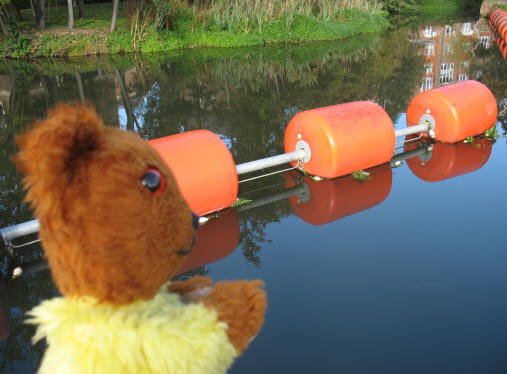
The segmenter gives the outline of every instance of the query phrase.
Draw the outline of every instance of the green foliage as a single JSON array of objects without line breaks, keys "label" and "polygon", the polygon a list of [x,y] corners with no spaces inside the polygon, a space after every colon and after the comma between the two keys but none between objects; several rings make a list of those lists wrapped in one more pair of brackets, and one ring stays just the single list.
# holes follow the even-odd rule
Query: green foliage
[{"label": "green foliage", "polygon": [[46,33],[41,36],[35,54],[37,56],[59,56],[64,55],[65,48],[70,41],[74,39],[71,35],[60,36],[50,33]]},{"label": "green foliage", "polygon": [[169,0],[152,0],[152,2],[155,7],[158,16],[163,17],[169,16],[173,11],[173,1]]},{"label": "green foliage", "polygon": [[483,134],[490,139],[495,140],[500,137],[500,134],[497,128],[496,124],[495,124]]},{"label": "green foliage", "polygon": [[[380,10],[376,0],[351,0],[339,2],[328,0],[292,0],[282,1],[262,0],[218,0],[207,4],[204,9],[186,6],[182,0],[161,0],[154,3],[141,2],[123,5],[124,15],[115,32],[111,34],[105,34],[110,21],[110,4],[88,4],[85,13],[94,15],[77,20],[82,23],[75,27],[93,28],[93,31],[69,33],[60,29],[66,27],[66,18],[65,7],[53,7],[47,32],[42,33],[35,31],[31,46],[27,37],[9,40],[5,43],[0,43],[0,56],[13,57],[31,56],[70,56],[127,53],[138,51],[145,53],[167,51],[184,48],[205,47],[242,47],[283,42],[287,43],[315,40],[334,40],[366,33],[378,32],[387,27],[386,13]],[[23,10],[25,18],[30,19],[31,15]],[[169,30],[160,29],[165,22]],[[30,25],[32,20],[23,23],[24,27]]]},{"label": "green foliage", "polygon": [[248,33],[255,31],[262,35],[266,24],[282,23],[287,31],[290,30],[297,17],[314,17],[322,22],[341,21],[344,10],[372,12],[380,7],[376,0],[348,0],[344,1],[324,0],[289,0],[283,1],[261,0],[214,0],[209,8],[205,10],[201,14],[205,24],[215,30],[224,30]]},{"label": "green foliage", "polygon": [[382,5],[385,10],[392,14],[400,13],[409,10],[410,8],[415,6],[416,4],[415,0],[382,0]]},{"label": "green foliage", "polygon": [[473,136],[470,136],[466,138],[463,142],[469,145],[472,145],[474,143],[475,139]]},{"label": "green foliage", "polygon": [[353,178],[358,181],[363,181],[368,180],[371,178],[371,174],[363,170],[353,171],[352,176]]},{"label": "green foliage", "polygon": [[230,206],[233,208],[234,208],[251,203],[253,200],[243,198],[239,198]]},{"label": "green foliage", "polygon": [[[84,10],[86,16],[82,18],[75,17],[74,27],[77,29],[96,30],[105,31],[109,29],[111,21],[112,7],[112,2],[105,2],[107,3],[85,4]],[[51,30],[61,30],[67,28],[68,16],[68,11],[66,2],[62,2],[58,5],[52,3],[46,21],[46,29]],[[21,8],[21,13],[25,21],[19,23],[22,28],[27,31],[36,31],[33,15],[29,5],[27,8]],[[117,23],[117,27],[121,29],[128,28],[128,20],[124,11],[124,2],[120,2]]]},{"label": "green foliage", "polygon": [[31,51],[32,47],[30,43],[30,39],[26,35],[18,33],[10,34],[2,40],[2,44],[0,47],[0,52],[2,57],[20,58],[27,57]]},{"label": "green foliage", "polygon": [[132,52],[132,37],[129,32],[121,31],[115,31],[107,36],[106,43],[106,47],[108,52],[112,54],[124,53],[128,53]]}]

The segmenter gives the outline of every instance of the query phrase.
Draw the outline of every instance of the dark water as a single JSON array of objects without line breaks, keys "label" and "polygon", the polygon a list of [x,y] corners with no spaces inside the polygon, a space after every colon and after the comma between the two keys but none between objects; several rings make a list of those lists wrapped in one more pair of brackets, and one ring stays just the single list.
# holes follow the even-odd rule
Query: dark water
[{"label": "dark water", "polygon": [[[505,373],[507,369],[507,247],[505,243],[507,168],[506,124],[507,98],[507,67],[483,22],[448,26],[426,26],[346,41],[266,48],[194,51],[183,54],[67,60],[51,60],[3,65],[0,77],[0,98],[3,108],[0,124],[0,228],[33,218],[23,201],[20,178],[9,158],[15,151],[13,137],[35,118],[42,118],[56,102],[87,100],[95,105],[107,124],[132,130],[150,139],[203,127],[220,135],[238,163],[283,153],[283,132],[289,120],[300,110],[359,100],[372,100],[383,106],[399,129],[405,127],[405,112],[412,97],[421,90],[466,79],[480,80],[492,90],[499,104],[498,139],[494,144],[481,138],[472,145],[436,144],[430,154],[415,157],[392,169],[388,163],[372,170],[373,179],[360,183],[348,177],[320,182],[285,173],[241,184],[239,196],[253,200],[252,204],[226,213],[202,227],[203,257],[196,260],[192,274],[206,274],[214,279],[262,278],[266,283],[269,303],[265,326],[248,350],[236,362],[230,373]],[[31,373],[37,366],[45,346],[30,346],[33,329],[22,324],[23,314],[42,300],[57,295],[48,270],[29,273],[43,254],[37,244],[2,252],[0,294],[0,372]],[[21,264],[27,273],[11,281],[12,270]]]}]

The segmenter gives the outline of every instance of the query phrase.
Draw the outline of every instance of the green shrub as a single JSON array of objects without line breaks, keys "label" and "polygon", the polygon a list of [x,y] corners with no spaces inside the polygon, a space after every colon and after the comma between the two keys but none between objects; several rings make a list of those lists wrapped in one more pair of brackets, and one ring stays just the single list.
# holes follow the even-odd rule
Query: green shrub
[{"label": "green shrub", "polygon": [[21,58],[26,57],[30,52],[32,48],[30,40],[26,35],[19,33],[12,33],[3,39],[2,53],[2,57]]},{"label": "green shrub", "polygon": [[35,56],[47,56],[45,57],[54,56],[61,56],[65,55],[67,44],[76,38],[71,34],[60,35],[56,35],[51,33],[44,33],[40,39],[35,52]]},{"label": "green shrub", "polygon": [[131,35],[127,32],[116,31],[108,35],[106,42],[106,47],[110,53],[114,54],[121,53],[128,53],[132,52],[132,39]]},{"label": "green shrub", "polygon": [[385,10],[392,14],[400,13],[409,9],[412,7],[416,6],[416,4],[415,0],[382,0],[382,4]]}]

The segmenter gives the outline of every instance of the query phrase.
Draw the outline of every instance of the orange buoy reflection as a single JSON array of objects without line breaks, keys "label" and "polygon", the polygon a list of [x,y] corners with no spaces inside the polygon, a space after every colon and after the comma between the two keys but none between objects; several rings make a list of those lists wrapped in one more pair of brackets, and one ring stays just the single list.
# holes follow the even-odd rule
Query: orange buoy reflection
[{"label": "orange buoy reflection", "polygon": [[239,236],[240,230],[238,216],[236,210],[229,210],[222,214],[220,218],[216,219],[212,219],[198,229],[195,243],[192,252],[181,268],[177,271],[176,275],[217,261],[228,256],[235,250],[239,243]]},{"label": "orange buoy reflection", "polygon": [[[484,166],[489,159],[491,153],[493,141],[484,138],[474,139],[473,144],[459,143],[452,144],[438,142],[434,144],[430,157],[421,158],[416,156],[407,160],[407,164],[412,172],[419,178],[428,182],[434,182],[444,180],[475,171]],[[414,149],[417,145],[412,144],[406,146],[404,150],[409,150]]]},{"label": "orange buoy reflection", "polygon": [[[371,175],[370,179],[361,182],[356,180],[351,176],[328,180],[316,181],[308,177],[304,177],[303,180],[307,187],[306,193],[290,197],[289,201],[296,215],[306,222],[315,225],[322,225],[368,209],[379,204],[386,199],[390,192],[392,184],[392,171],[389,163],[387,163],[367,170]],[[287,181],[286,186],[291,187],[295,184],[294,179],[294,173],[286,178],[291,180]]]}]

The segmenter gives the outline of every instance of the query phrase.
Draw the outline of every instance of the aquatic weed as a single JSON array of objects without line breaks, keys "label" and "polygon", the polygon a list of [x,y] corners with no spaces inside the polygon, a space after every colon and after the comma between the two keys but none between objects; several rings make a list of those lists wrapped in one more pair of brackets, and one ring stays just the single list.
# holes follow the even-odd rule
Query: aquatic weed
[{"label": "aquatic weed", "polygon": [[470,136],[466,138],[463,142],[469,145],[472,145],[474,143],[475,139],[473,136]]},{"label": "aquatic weed", "polygon": [[371,178],[371,174],[370,173],[363,170],[353,171],[352,176],[353,178],[358,181],[363,181],[368,180]]},{"label": "aquatic weed", "polygon": [[486,137],[492,140],[495,140],[500,137],[500,134],[497,128],[496,124],[494,124],[491,128],[487,130],[484,134]]}]

